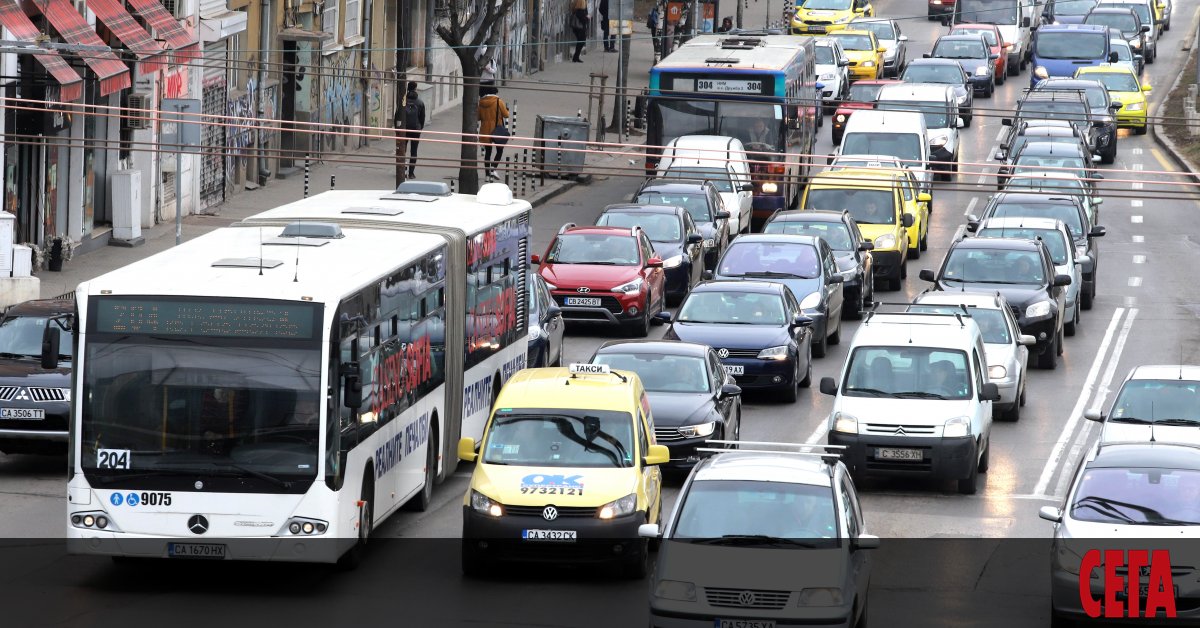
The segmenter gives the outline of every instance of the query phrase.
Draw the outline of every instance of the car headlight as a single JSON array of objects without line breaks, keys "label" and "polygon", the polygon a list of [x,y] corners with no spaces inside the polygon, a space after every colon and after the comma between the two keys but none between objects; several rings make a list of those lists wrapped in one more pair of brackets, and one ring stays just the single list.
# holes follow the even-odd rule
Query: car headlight
[{"label": "car headlight", "polygon": [[548,290],[557,290],[558,286],[555,285],[548,282],[546,282],[546,286]]},{"label": "car headlight", "polygon": [[677,255],[676,256],[670,257],[663,260],[663,268],[673,268],[677,267],[681,265],[683,260],[683,255]]},{"label": "car headlight", "polygon": [[667,580],[660,580],[655,588],[654,594],[657,598],[681,601],[687,601],[692,602],[696,601],[696,588],[694,584],[690,582]]},{"label": "car headlight", "polygon": [[600,509],[598,515],[599,519],[611,519],[617,517],[630,515],[635,511],[637,504],[637,495],[632,493],[621,498],[604,505]]},{"label": "car headlight", "polygon": [[1140,111],[1145,111],[1145,103],[1140,102],[1138,103],[1132,103],[1125,105],[1124,109],[1129,112]]},{"label": "car headlight", "polygon": [[1131,49],[1132,48],[1136,50],[1140,50],[1142,46],[1142,44],[1140,40],[1130,42]]},{"label": "car headlight", "polygon": [[845,17],[838,18],[834,20],[835,25],[836,24],[843,24],[849,22],[852,17],[853,16],[843,16]]},{"label": "car headlight", "polygon": [[[1061,541],[1059,546],[1054,553],[1054,559],[1057,567],[1071,575],[1078,576],[1083,558],[1083,557],[1067,547]],[[1095,577],[1104,570],[1098,569],[1091,576]]]},{"label": "car headlight", "polygon": [[540,337],[541,333],[541,328],[537,325],[530,325],[528,334],[529,340],[536,340]]},{"label": "car headlight", "polygon": [[612,292],[629,294],[640,290],[643,284],[643,279],[639,277],[629,282],[612,288]]},{"label": "car headlight", "polygon": [[862,67],[873,67],[875,66],[875,62],[870,60],[869,60],[862,63]]},{"label": "car headlight", "polygon": [[715,247],[715,240],[711,238],[704,240],[702,244],[703,248],[710,249]]},{"label": "car headlight", "polygon": [[679,434],[687,438],[707,437],[712,434],[715,430],[717,423],[715,421],[701,424],[688,426],[684,426],[677,428]]},{"label": "car headlight", "polygon": [[804,310],[809,310],[818,308],[821,303],[821,292],[812,292],[803,298],[800,303],[800,308]]},{"label": "car headlight", "polygon": [[1106,123],[1110,123],[1114,120],[1113,119],[1110,115],[1101,115],[1103,116],[1098,116],[1098,120],[1103,123],[1108,124]]},{"label": "car headlight", "polygon": [[891,49],[886,49],[884,55],[885,59],[893,59],[896,55],[896,48],[889,48]]},{"label": "car headlight", "polygon": [[1084,256],[1088,254],[1088,250],[1087,245],[1081,244],[1076,246],[1076,257],[1080,257]]},{"label": "car headlight", "polygon": [[1007,369],[1002,365],[991,365],[988,369],[989,378],[994,380],[1006,378],[1007,374]]},{"label": "car headlight", "polygon": [[852,415],[841,412],[835,412],[833,416],[834,422],[833,431],[844,433],[857,434],[859,430],[858,419]]},{"label": "car headlight", "polygon": [[838,114],[835,119],[837,123],[844,123],[846,120],[846,115],[842,114]]},{"label": "car headlight", "polygon": [[1040,301],[1042,302],[1035,303],[1027,308],[1025,313],[1027,318],[1035,318],[1049,315],[1051,311],[1051,306],[1049,301]]},{"label": "car headlight", "polygon": [[963,94],[958,96],[957,97],[957,103],[961,105],[965,103],[967,98],[967,94]]},{"label": "car headlight", "polygon": [[853,268],[846,270],[839,273],[843,278],[843,282],[848,282],[853,280],[857,277],[858,273],[858,268]]},{"label": "car headlight", "polygon": [[874,248],[885,249],[896,247],[896,238],[894,234],[885,234],[878,237],[874,241]]},{"label": "car headlight", "polygon": [[819,76],[819,80],[824,81],[832,81],[836,79],[835,73],[826,73]]},{"label": "car headlight", "polygon": [[819,607],[840,606],[844,603],[843,600],[842,590],[835,588],[806,588],[801,591],[798,597],[798,606],[814,606]]},{"label": "car headlight", "polygon": [[930,147],[944,147],[948,141],[948,137],[944,136],[938,136],[929,141]]},{"label": "car headlight", "polygon": [[976,68],[975,73],[977,75],[985,75],[990,73],[990,66],[980,66]]},{"label": "car headlight", "polygon": [[787,360],[789,347],[785,345],[781,346],[771,347],[760,351],[757,355],[757,359],[776,360]]},{"label": "car headlight", "polygon": [[503,515],[503,507],[498,503],[472,488],[471,493],[471,506],[474,511],[494,517],[499,517]]},{"label": "car headlight", "polygon": [[774,194],[778,191],[778,187],[776,183],[772,182],[767,182],[762,184],[762,189],[763,193],[768,194]]},{"label": "car headlight", "polygon": [[946,421],[943,431],[943,437],[964,437],[970,435],[970,418],[965,416],[959,416]]}]

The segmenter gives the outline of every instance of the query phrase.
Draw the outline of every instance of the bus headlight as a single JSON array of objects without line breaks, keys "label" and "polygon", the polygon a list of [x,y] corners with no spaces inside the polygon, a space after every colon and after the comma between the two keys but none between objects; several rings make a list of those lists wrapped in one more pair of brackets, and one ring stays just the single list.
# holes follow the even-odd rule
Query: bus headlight
[{"label": "bus headlight", "polygon": [[772,182],[766,182],[762,184],[762,189],[763,193],[768,194],[774,194],[778,192],[778,187],[776,183]]},{"label": "bus headlight", "polygon": [[632,514],[635,510],[637,505],[637,495],[632,493],[619,499],[604,505],[600,508],[597,516],[601,519],[611,519]]},{"label": "bus headlight", "polygon": [[104,511],[93,511],[89,512],[80,512],[71,514],[69,520],[72,526],[76,528],[93,529],[103,530],[111,532],[119,532],[119,529]]},{"label": "bus headlight", "polygon": [[285,527],[290,534],[297,536],[307,536],[324,534],[328,528],[327,522],[319,520],[302,517],[294,517],[289,519]]}]

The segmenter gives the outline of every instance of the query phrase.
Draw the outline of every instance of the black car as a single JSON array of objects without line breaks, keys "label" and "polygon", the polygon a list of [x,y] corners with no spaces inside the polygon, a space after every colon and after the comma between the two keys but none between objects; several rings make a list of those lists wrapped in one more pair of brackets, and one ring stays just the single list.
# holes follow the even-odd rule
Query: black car
[{"label": "black car", "polygon": [[700,280],[705,268],[702,245],[704,238],[687,209],[676,205],[657,205],[616,204],[607,206],[597,219],[597,226],[641,227],[650,239],[656,256],[662,259],[665,273],[667,298],[674,303],[681,301]]},{"label": "black car", "polygon": [[763,234],[783,234],[815,236],[825,240],[833,252],[838,271],[843,277],[844,302],[842,312],[845,318],[858,319],[873,301],[873,242],[865,241],[856,223],[848,211],[810,210],[786,210],[775,213],[764,227]]},{"label": "black car", "polygon": [[[797,387],[807,387],[811,382],[812,333],[809,328],[813,321],[802,313],[799,303],[786,285],[765,281],[738,280],[734,281],[707,281],[696,286],[680,308],[679,313],[664,335],[664,339],[698,343],[714,347],[726,371],[735,377],[737,384],[744,389],[766,389],[779,391],[785,401],[794,402],[798,397]],[[661,313],[660,319],[672,322],[670,313]]]},{"label": "black car", "polygon": [[647,394],[653,416],[656,442],[668,447],[671,453],[667,468],[688,469],[701,460],[695,449],[710,440],[739,440],[741,424],[741,389],[736,385],[734,377],[726,372],[715,349],[703,344],[672,341],[610,341],[601,346],[588,362],[595,364],[605,364],[614,369],[628,370],[637,373]]},{"label": "black car", "polygon": [[[1129,45],[1133,54],[1147,55],[1147,40],[1150,30],[1150,24],[1143,24],[1135,11],[1128,8],[1097,5],[1083,19],[1083,24],[1095,24],[1109,27],[1110,32],[1117,32]],[[1145,60],[1149,63],[1155,62],[1152,54]]]},{"label": "black car", "polygon": [[1071,233],[1076,249],[1076,257],[1081,263],[1081,273],[1084,285],[1080,287],[1081,308],[1085,310],[1091,310],[1095,298],[1098,268],[1098,244],[1095,239],[1106,235],[1105,227],[1092,224],[1080,199],[1076,196],[1028,193],[1001,193],[992,196],[980,215],[968,215],[967,231],[973,232],[983,220],[995,217],[1047,217],[1062,220]]},{"label": "black car", "polygon": [[[0,321],[0,451],[7,453],[61,454],[65,452],[68,439],[70,414],[73,317],[74,300],[36,300],[12,306]],[[48,334],[58,334],[58,354],[43,356],[43,338]],[[51,368],[44,368],[43,357],[54,363]]]},{"label": "black car", "polygon": [[631,198],[631,202],[639,204],[670,205],[680,206],[687,210],[703,237],[703,255],[706,268],[713,268],[720,255],[731,239],[729,221],[731,214],[725,208],[718,191],[711,182],[700,180],[650,178],[645,181]]},{"label": "black car", "polygon": [[536,368],[561,365],[563,354],[565,327],[561,309],[555,302],[544,280],[534,271],[528,274],[529,296],[529,318],[527,363],[529,368]]},{"label": "black car", "polygon": [[[1095,170],[1095,163],[1092,159],[1093,155],[1082,142],[1068,142],[1036,141],[1037,138],[1030,138],[1034,140],[1023,143],[1009,155],[1007,162],[999,168],[997,175],[997,189],[1004,189],[1010,174],[1019,174],[1029,171],[1041,171],[1048,168],[1060,169],[1051,172],[1064,172],[1075,175],[1083,179],[1100,180],[1105,177]],[[1093,192],[1097,191],[1095,181],[1086,181]]]},{"label": "black car", "polygon": [[1072,282],[1069,275],[1056,275],[1053,259],[1042,241],[999,238],[968,238],[953,243],[941,267],[937,272],[926,268],[920,272],[920,279],[934,283],[936,290],[999,293],[1006,298],[1023,334],[1034,336],[1038,342],[1030,352],[1038,354],[1038,367],[1054,369],[1063,350],[1066,287]]},{"label": "black car", "polygon": [[999,58],[999,54],[992,54],[989,47],[981,34],[976,34],[946,35],[938,38],[934,45],[932,53],[923,55],[924,58],[950,59],[956,61],[967,75],[976,95],[989,99],[995,91],[995,60]]},{"label": "black car", "polygon": [[[1025,143],[1034,141],[1077,144],[1090,151],[1087,136],[1069,122],[1061,120],[1027,119],[1014,122],[1001,143],[993,158],[999,161],[1005,161],[1011,153],[1018,152]],[[1093,153],[1092,158],[1093,162],[1099,161],[1099,156]]]},{"label": "black car", "polygon": [[[1093,79],[1049,78],[1042,81],[1026,99],[1036,95],[1058,92],[1081,94],[1090,112],[1090,124],[1094,131],[1094,138],[1089,145],[1093,151],[1101,156],[1101,162],[1105,164],[1113,164],[1117,154],[1118,135],[1116,114],[1122,105],[1113,102],[1103,84]],[[1023,104],[1018,107],[1018,116],[1031,117],[1032,111],[1048,108],[1052,112],[1062,112],[1063,110],[1052,104],[1039,104],[1031,109]],[[1074,115],[1071,119],[1084,131],[1084,120]],[[1062,117],[1061,114],[1040,117]]]}]

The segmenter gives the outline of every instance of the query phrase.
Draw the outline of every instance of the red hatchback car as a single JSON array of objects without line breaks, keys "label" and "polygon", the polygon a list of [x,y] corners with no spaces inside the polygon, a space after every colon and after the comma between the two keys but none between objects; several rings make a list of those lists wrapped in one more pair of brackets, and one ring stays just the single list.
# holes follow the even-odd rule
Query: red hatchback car
[{"label": "red hatchback car", "polygon": [[1000,85],[1004,83],[1010,71],[1015,74],[1009,61],[1009,55],[1012,45],[1005,42],[1002,33],[996,25],[990,24],[971,23],[954,25],[948,33],[952,35],[981,33],[989,48],[989,54],[996,54],[1000,56],[994,61],[995,66],[994,70],[995,84]]},{"label": "red hatchback car", "polygon": [[548,248],[544,257],[531,256],[531,262],[539,265],[539,274],[546,282],[566,321],[607,323],[628,328],[635,336],[646,337],[650,324],[658,324],[657,314],[665,309],[665,274],[662,260],[654,255],[651,241],[640,228],[627,228],[592,226],[577,226],[569,222],[559,232]]},{"label": "red hatchback car", "polygon": [[874,79],[872,80],[860,80],[851,84],[847,99],[839,105],[832,118],[831,138],[834,145],[840,144],[846,124],[852,113],[857,110],[874,108],[876,99],[883,86],[902,82],[900,80],[888,79]]}]

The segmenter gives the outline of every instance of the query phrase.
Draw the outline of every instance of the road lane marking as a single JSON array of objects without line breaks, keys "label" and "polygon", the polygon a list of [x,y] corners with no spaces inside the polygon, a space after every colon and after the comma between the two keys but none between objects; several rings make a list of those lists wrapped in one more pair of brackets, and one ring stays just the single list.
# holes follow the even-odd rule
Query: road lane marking
[{"label": "road lane marking", "polygon": [[1146,260],[1146,256],[1142,255],[1132,255],[1132,264],[1143,264]]},{"label": "road lane marking", "polygon": [[[986,155],[985,160],[993,157],[999,149],[999,144],[994,144]],[[977,180],[977,184],[985,184],[988,180],[991,175],[984,173],[979,176]]]},{"label": "road lane marking", "polygon": [[964,213],[964,217],[972,214],[975,207],[978,201],[978,197],[972,197]]},{"label": "road lane marking", "polygon": [[1168,161],[1164,153],[1163,153],[1157,148],[1152,148],[1151,153],[1162,167],[1164,171],[1175,171],[1176,167]]},{"label": "road lane marking", "polygon": [[1131,186],[1133,190],[1142,190],[1144,186],[1145,185],[1141,182],[1132,182]]},{"label": "road lane marking", "polygon": [[1144,201],[1135,199],[1136,200],[1131,200],[1131,207],[1136,208],[1142,207],[1143,206],[1143,202]]},{"label": "road lane marking", "polygon": [[1143,216],[1139,215],[1134,215],[1130,217],[1131,223],[1138,224],[1142,223],[1143,221]]},{"label": "road lane marking", "polygon": [[1132,238],[1132,242],[1135,243],[1144,243],[1145,240],[1144,236],[1140,235],[1133,235]]},{"label": "road lane marking", "polygon": [[819,443],[825,436],[828,428],[827,423],[827,418],[819,424],[817,428],[808,438],[804,443],[811,445]]},{"label": "road lane marking", "polygon": [[1131,165],[1131,170],[1136,171],[1142,171],[1144,166],[1140,163],[1135,163]]},{"label": "road lane marking", "polygon": [[1032,494],[1045,494],[1053,474],[1058,467],[1061,459],[1081,417],[1086,402],[1090,399],[1093,386],[1107,355],[1107,348],[1112,341],[1121,318],[1125,312],[1125,308],[1116,308],[1102,340],[1096,351],[1094,359],[1075,404],[1052,450]]},{"label": "road lane marking", "polygon": [[1141,148],[1134,148],[1131,150],[1131,154],[1135,155],[1139,155],[1143,154],[1143,149]]},{"label": "road lane marking", "polygon": [[1142,278],[1137,276],[1131,276],[1128,280],[1128,286],[1134,288],[1139,287],[1142,283]]},{"label": "road lane marking", "polygon": [[1137,303],[1137,297],[1133,296],[1126,296],[1123,301],[1125,308],[1131,308],[1136,307]]},{"label": "road lane marking", "polygon": [[1007,130],[1005,127],[1000,128],[994,142],[1000,143],[1003,140]]}]

